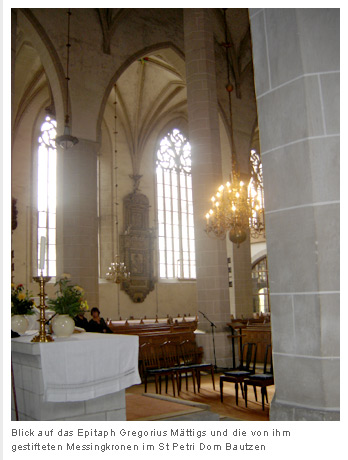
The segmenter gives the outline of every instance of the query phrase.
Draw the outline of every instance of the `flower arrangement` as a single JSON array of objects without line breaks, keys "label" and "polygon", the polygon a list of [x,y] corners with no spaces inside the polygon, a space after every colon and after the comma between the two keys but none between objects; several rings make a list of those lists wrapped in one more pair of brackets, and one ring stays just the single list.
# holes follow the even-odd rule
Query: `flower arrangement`
[{"label": "flower arrangement", "polygon": [[49,308],[55,312],[60,315],[67,314],[73,318],[82,311],[87,311],[89,307],[88,306],[87,301],[83,300],[84,292],[83,288],[79,286],[70,284],[70,275],[66,274],[63,274],[60,279],[56,281],[55,286],[58,286],[58,290],[56,292],[57,296],[54,300],[53,298],[48,299],[48,304]]},{"label": "flower arrangement", "polygon": [[33,306],[35,306],[35,301],[31,298],[31,294],[26,290],[24,288],[23,284],[14,285],[12,282],[11,287],[11,316],[18,315],[30,315],[34,314]]}]

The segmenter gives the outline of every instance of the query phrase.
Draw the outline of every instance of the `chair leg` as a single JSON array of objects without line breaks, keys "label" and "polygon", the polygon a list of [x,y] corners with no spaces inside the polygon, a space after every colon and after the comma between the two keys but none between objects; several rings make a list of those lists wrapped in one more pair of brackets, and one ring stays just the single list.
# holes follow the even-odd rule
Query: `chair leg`
[{"label": "chair leg", "polygon": [[256,402],[257,401],[257,397],[256,386],[253,386],[255,398]]},{"label": "chair leg", "polygon": [[145,373],[144,378],[145,392],[146,394],[147,392],[147,376]]},{"label": "chair leg", "polygon": [[262,410],[264,410],[264,405],[265,391],[265,387],[261,387],[262,401]]},{"label": "chair leg", "polygon": [[200,376],[201,378],[200,374],[200,370],[197,370],[196,376],[197,378],[197,382],[198,394],[200,391]]},{"label": "chair leg", "polygon": [[266,400],[267,402],[268,404],[268,402],[267,387],[264,387]]},{"label": "chair leg", "polygon": [[175,386],[174,371],[171,375],[172,379],[173,393],[174,398],[175,396]]},{"label": "chair leg", "polygon": [[178,395],[179,397],[180,393],[182,385],[182,376],[181,372],[177,371],[176,373],[177,385],[178,391]]},{"label": "chair leg", "polygon": [[213,388],[215,391],[215,385],[214,374],[214,370],[215,369],[211,368],[211,374],[212,378]]},{"label": "chair leg", "polygon": [[247,385],[245,382],[244,387],[244,395],[245,403],[245,407],[247,407]]},{"label": "chair leg", "polygon": [[224,380],[220,379],[220,397],[222,403],[223,401],[223,381]]},{"label": "chair leg", "polygon": [[156,374],[155,379],[155,384],[156,394],[158,394],[158,377]]},{"label": "chair leg", "polygon": [[240,386],[242,394],[243,399],[244,397],[244,395],[243,384],[244,383],[240,382]]},{"label": "chair leg", "polygon": [[177,392],[178,396],[180,395],[181,385],[181,374],[178,372],[176,372],[175,375],[175,377],[177,385]]},{"label": "chair leg", "polygon": [[193,369],[191,373],[192,377],[193,383],[194,394],[196,394],[196,379],[194,370]]},{"label": "chair leg", "polygon": [[238,383],[235,383],[235,390],[236,404],[238,407]]}]

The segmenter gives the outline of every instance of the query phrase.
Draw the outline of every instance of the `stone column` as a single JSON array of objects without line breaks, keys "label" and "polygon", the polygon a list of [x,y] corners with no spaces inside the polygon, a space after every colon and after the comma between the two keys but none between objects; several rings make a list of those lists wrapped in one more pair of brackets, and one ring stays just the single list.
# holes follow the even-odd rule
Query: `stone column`
[{"label": "stone column", "polygon": [[271,420],[337,420],[339,416],[339,278],[339,114],[340,16],[339,9],[250,9],[257,100],[265,191],[266,224],[272,319],[273,351],[276,392],[271,408]]},{"label": "stone column", "polygon": [[15,67],[16,47],[16,43],[17,21],[17,8],[12,8],[11,11],[11,128],[13,128],[14,118],[14,90],[15,84],[14,86],[15,76]]},{"label": "stone column", "polygon": [[[210,239],[204,231],[205,225],[205,215],[210,205],[210,199],[222,181],[220,142],[217,107],[216,76],[211,10],[207,9],[184,9],[185,54],[189,126],[189,138],[192,149],[192,166],[196,251],[198,310],[202,311],[217,327],[215,331],[216,359],[219,365],[226,365],[231,359],[231,345],[226,336],[222,331],[226,331],[226,324],[230,319],[230,313],[226,245],[225,241]],[[202,339],[204,348],[205,359],[211,361],[213,357],[212,338],[208,334]],[[211,330],[210,323],[199,313],[199,328],[207,331]]]},{"label": "stone column", "polygon": [[[15,67],[16,45],[17,19],[17,9],[12,7],[11,12],[11,140],[12,138],[11,147],[11,152],[13,147],[13,135],[14,113],[15,113],[14,108],[15,94],[14,90],[15,84],[14,86],[15,78]],[[12,238],[13,230],[14,230],[12,226],[11,233],[11,282],[13,282],[14,276],[14,254]],[[16,197],[11,197],[11,202]],[[15,227],[18,225],[16,223]],[[12,222],[12,216],[11,219]]]},{"label": "stone column", "polygon": [[91,307],[98,306],[98,227],[97,204],[97,152],[100,144],[80,138],[78,144],[66,151],[59,149],[58,156],[57,215],[57,276],[66,273],[71,274],[73,282],[81,286],[86,292],[87,301]]}]

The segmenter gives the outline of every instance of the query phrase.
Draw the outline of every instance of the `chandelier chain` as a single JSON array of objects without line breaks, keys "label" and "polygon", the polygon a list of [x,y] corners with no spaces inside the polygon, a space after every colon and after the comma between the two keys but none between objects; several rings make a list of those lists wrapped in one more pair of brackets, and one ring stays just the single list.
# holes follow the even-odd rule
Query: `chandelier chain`
[{"label": "chandelier chain", "polygon": [[234,139],[232,107],[232,96],[233,86],[230,81],[230,66],[228,49],[232,46],[228,39],[228,35],[226,10],[224,8],[225,42],[221,44],[225,47],[227,75],[227,81],[226,88],[228,95],[228,99],[230,122],[231,152],[232,167],[231,174],[231,181],[219,187],[217,192],[211,199],[211,208],[206,215],[206,232],[209,236],[213,236],[222,239],[229,233],[229,239],[238,246],[247,239],[249,229],[252,236],[258,236],[264,233],[264,207],[263,196],[262,167],[260,158],[254,150],[251,151],[251,155],[249,159],[249,170],[250,178],[248,186],[240,178],[240,173]]},{"label": "chandelier chain", "polygon": [[[119,250],[119,217],[118,208],[119,204],[118,197],[118,160],[117,137],[118,132],[117,129],[117,86],[115,82],[114,87],[115,98],[114,101],[114,169],[115,191],[115,216],[116,238],[116,254],[114,260],[110,265],[106,274],[106,279],[112,281],[117,284],[128,282],[130,281],[130,272],[128,272],[125,263],[120,261]],[[118,309],[120,309],[119,290],[118,291]]]}]

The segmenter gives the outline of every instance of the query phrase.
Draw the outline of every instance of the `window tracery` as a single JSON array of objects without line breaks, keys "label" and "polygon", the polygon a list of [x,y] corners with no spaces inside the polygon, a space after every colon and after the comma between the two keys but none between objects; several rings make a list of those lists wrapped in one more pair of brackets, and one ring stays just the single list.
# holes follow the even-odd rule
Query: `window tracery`
[{"label": "window tracery", "polygon": [[161,139],[156,160],[157,201],[158,239],[159,261],[159,274],[160,278],[194,279],[196,276],[195,255],[194,225],[193,212],[191,165],[191,146],[183,134],[178,129],[174,129]]}]

